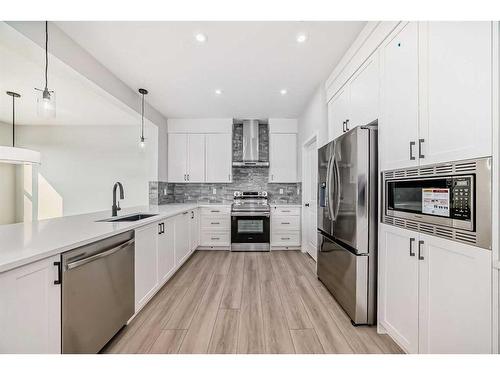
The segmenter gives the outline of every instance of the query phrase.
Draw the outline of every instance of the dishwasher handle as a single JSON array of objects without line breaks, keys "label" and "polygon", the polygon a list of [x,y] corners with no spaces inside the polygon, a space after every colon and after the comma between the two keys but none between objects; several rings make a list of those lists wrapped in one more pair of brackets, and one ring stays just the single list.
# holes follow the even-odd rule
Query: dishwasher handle
[{"label": "dishwasher handle", "polygon": [[75,269],[76,268],[91,262],[98,259],[114,254],[114,253],[123,249],[129,246],[134,243],[135,239],[131,239],[117,246],[103,252],[93,255],[89,257],[78,260],[67,264],[66,266],[67,270]]}]

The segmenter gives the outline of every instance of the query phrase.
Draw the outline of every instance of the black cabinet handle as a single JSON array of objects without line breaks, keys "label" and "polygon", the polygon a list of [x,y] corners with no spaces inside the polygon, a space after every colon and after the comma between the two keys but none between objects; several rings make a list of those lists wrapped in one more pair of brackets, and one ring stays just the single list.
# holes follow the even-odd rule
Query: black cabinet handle
[{"label": "black cabinet handle", "polygon": [[346,125],[346,121],[343,121],[343,132],[347,131],[345,129]]},{"label": "black cabinet handle", "polygon": [[413,146],[415,146],[415,142],[411,141],[410,140],[409,147],[410,160],[415,160],[415,156],[413,156]]},{"label": "black cabinet handle", "polygon": [[160,223],[159,226],[159,230],[158,234],[162,234],[165,233],[165,228],[164,223]]},{"label": "black cabinet handle", "polygon": [[305,207],[309,207],[310,205],[311,204],[307,203],[306,202]]},{"label": "black cabinet handle", "polygon": [[424,143],[424,139],[419,139],[419,158],[422,159],[424,158],[424,156],[422,152],[422,144]]},{"label": "black cabinet handle", "polygon": [[349,120],[350,119],[346,119],[345,123],[346,127],[346,131],[349,131],[350,130],[348,126]]},{"label": "black cabinet handle", "polygon": [[60,285],[62,280],[62,269],[61,262],[54,262],[53,265],[58,267],[58,276],[57,280],[54,281],[54,285]]},{"label": "black cabinet handle", "polygon": [[424,243],[425,242],[421,240],[419,241],[418,254],[418,258],[419,260],[423,260],[425,259],[423,255],[421,255],[422,253],[422,246]]},{"label": "black cabinet handle", "polygon": [[413,250],[413,243],[415,242],[415,238],[410,238],[409,250],[410,256],[415,256],[415,252]]}]

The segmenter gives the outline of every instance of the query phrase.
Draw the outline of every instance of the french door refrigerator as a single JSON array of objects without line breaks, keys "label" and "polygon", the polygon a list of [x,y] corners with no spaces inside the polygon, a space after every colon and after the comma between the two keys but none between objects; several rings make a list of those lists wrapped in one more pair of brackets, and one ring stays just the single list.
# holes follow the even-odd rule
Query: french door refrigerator
[{"label": "french door refrigerator", "polygon": [[375,123],[365,126],[359,126],[345,133],[318,150],[318,251],[317,276],[323,283],[351,318],[353,324],[374,324],[376,317],[376,265],[377,243],[377,180],[378,176],[377,159],[377,127]]}]

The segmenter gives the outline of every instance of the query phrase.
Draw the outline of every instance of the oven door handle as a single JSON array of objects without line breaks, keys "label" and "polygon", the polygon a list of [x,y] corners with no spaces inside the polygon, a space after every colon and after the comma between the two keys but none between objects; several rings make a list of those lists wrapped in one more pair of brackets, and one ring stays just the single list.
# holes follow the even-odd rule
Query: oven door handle
[{"label": "oven door handle", "polygon": [[232,211],[231,216],[238,217],[270,217],[270,213],[252,212],[233,212]]}]

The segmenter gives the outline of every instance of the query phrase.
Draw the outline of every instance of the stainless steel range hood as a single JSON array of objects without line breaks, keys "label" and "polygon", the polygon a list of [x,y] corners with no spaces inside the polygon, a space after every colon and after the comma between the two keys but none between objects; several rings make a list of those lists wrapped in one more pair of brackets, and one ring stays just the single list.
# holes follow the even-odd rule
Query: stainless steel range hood
[{"label": "stainless steel range hood", "polygon": [[259,120],[243,120],[243,161],[234,161],[233,164],[234,167],[269,167],[269,161],[261,161],[259,158]]}]

